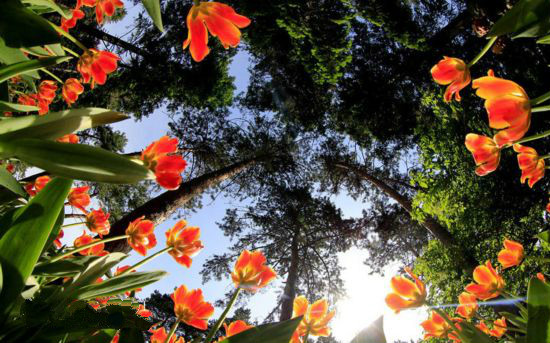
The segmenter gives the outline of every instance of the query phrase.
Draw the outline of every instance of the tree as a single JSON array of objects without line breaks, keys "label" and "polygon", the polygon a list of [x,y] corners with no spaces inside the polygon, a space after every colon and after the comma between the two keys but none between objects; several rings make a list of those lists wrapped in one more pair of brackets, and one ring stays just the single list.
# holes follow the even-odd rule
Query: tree
[{"label": "tree", "polygon": [[266,255],[269,265],[275,268],[278,275],[285,277],[285,285],[280,297],[280,305],[279,316],[280,320],[290,319],[292,312],[292,302],[297,295],[304,294],[311,299],[326,296],[333,297],[343,292],[342,283],[336,254],[348,248],[355,233],[341,217],[340,211],[325,197],[313,198],[310,186],[302,185],[274,185],[272,191],[259,198],[254,204],[242,210],[236,208],[228,210],[221,227],[225,234],[235,243],[229,248],[230,252],[215,256],[206,262],[202,272],[204,282],[214,278],[218,279],[230,269],[230,263],[243,249],[254,250],[259,249]]}]

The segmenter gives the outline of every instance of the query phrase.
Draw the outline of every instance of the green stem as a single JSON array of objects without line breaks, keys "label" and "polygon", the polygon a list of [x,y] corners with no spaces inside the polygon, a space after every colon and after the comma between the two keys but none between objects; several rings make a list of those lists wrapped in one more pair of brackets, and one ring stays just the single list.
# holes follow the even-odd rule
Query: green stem
[{"label": "green stem", "polygon": [[45,73],[52,77],[53,78],[58,82],[62,84],[64,84],[63,80],[62,80],[54,74],[46,69],[45,68],[41,68],[40,70]]},{"label": "green stem", "polygon": [[76,45],[81,49],[84,51],[86,51],[89,49],[80,42],[73,36],[55,24],[49,21],[48,22],[58,33],[66,38]]},{"label": "green stem", "polygon": [[550,91],[530,101],[531,105],[537,105],[546,101],[550,99]]},{"label": "green stem", "polygon": [[172,337],[175,333],[178,327],[179,323],[179,322],[177,319],[174,324],[172,326],[169,333],[168,332],[167,340],[166,338],[165,343],[169,343]]},{"label": "green stem", "polygon": [[545,131],[539,134],[534,135],[526,137],[523,138],[513,143],[516,144],[520,144],[531,141],[550,136],[550,130],[546,131]]},{"label": "green stem", "polygon": [[304,337],[303,342],[306,343],[308,342],[309,332],[310,331],[307,331]]},{"label": "green stem", "polygon": [[545,155],[541,156],[540,155],[539,159],[546,159],[550,158],[550,154]]},{"label": "green stem", "polygon": [[118,236],[104,239],[96,241],[86,245],[84,245],[57,256],[49,260],[48,263],[52,263],[60,260],[69,256],[73,255],[73,254],[92,247],[100,244],[109,242],[128,238],[128,235],[124,235],[122,236]]},{"label": "green stem", "polygon": [[78,58],[80,58],[80,55],[73,51],[73,50],[63,46],[62,48],[67,52]]},{"label": "green stem", "polygon": [[532,113],[539,112],[550,111],[550,105],[546,105],[548,106],[541,106],[532,108],[531,111]]},{"label": "green stem", "polygon": [[204,343],[210,343],[215,334],[219,329],[224,321],[228,313],[234,304],[239,294],[241,288],[237,288],[234,292],[226,308],[219,318],[218,319],[215,324],[208,333],[207,337],[204,341]]},{"label": "green stem", "polygon": [[62,226],[63,229],[71,227],[78,226],[85,224],[87,223],[83,222],[77,222],[75,223],[67,224]]},{"label": "green stem", "polygon": [[169,251],[173,249],[173,247],[168,247],[164,249],[163,249],[148,257],[139,262],[133,266],[127,269],[118,275],[119,276],[125,275],[130,273],[133,271],[149,262],[162,254]]},{"label": "green stem", "polygon": [[482,50],[476,56],[473,60],[469,62],[467,66],[469,68],[476,64],[487,52],[495,42],[498,38],[498,36],[491,38]]}]

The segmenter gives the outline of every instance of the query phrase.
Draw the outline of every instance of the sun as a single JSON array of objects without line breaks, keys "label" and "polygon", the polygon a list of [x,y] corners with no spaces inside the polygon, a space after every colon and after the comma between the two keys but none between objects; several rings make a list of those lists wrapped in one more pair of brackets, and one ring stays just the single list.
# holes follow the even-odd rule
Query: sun
[{"label": "sun", "polygon": [[422,309],[403,311],[396,316],[386,305],[384,299],[390,291],[390,278],[396,274],[399,268],[398,264],[389,265],[385,269],[385,276],[376,275],[369,275],[369,268],[362,263],[369,256],[367,252],[354,248],[338,256],[341,266],[345,268],[341,274],[346,288],[347,297],[336,303],[336,315],[332,322],[332,332],[337,339],[348,343],[362,330],[367,327],[379,317],[384,315],[384,330],[388,343],[399,339],[407,341],[422,338],[422,329],[419,324],[427,318],[426,310]]}]

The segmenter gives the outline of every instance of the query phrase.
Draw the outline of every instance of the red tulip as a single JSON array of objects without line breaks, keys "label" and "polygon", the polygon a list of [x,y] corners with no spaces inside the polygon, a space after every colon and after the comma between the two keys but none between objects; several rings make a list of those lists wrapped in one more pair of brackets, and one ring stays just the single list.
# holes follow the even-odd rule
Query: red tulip
[{"label": "red tulip", "polygon": [[496,144],[492,138],[471,133],[466,136],[465,143],[466,147],[472,154],[477,167],[475,171],[477,175],[484,176],[492,172],[497,169],[500,161],[500,149]]},{"label": "red tulip", "polygon": [[68,106],[70,106],[77,101],[79,95],[83,93],[84,87],[80,82],[80,81],[74,78],[68,78],[65,82],[62,88],[62,95],[64,99]]},{"label": "red tulip", "polygon": [[77,69],[81,74],[84,83],[91,83],[91,88],[94,88],[95,84],[103,85],[106,81],[107,75],[113,72],[117,69],[117,61],[120,60],[120,57],[110,52],[93,49],[89,49],[82,54],[77,64]]},{"label": "red tulip", "polygon": [[520,180],[523,184],[528,178],[528,185],[532,188],[534,184],[544,177],[545,173],[545,163],[544,159],[539,158],[539,156],[535,149],[525,146],[518,144],[513,144],[514,151],[519,152],[517,157],[520,170],[521,168],[522,174]]},{"label": "red tulip", "polygon": [[445,102],[450,102],[454,94],[456,101],[461,101],[461,98],[459,92],[469,84],[471,80],[469,69],[464,61],[460,59],[447,57],[445,56],[443,60],[439,61],[430,71],[435,82],[442,85],[449,85],[446,90],[444,97]]}]

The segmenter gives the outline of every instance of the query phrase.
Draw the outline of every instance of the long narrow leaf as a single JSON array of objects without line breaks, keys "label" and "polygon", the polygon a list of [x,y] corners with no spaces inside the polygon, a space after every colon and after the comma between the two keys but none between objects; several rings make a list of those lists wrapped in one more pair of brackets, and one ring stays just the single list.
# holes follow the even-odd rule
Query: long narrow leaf
[{"label": "long narrow leaf", "polygon": [[25,206],[14,214],[12,218],[12,224],[2,236],[0,240],[0,259],[4,272],[4,286],[0,295],[1,313],[3,320],[9,311],[14,300],[17,299],[41,254],[60,212],[63,208],[65,200],[72,184],[72,180],[57,178],[49,182],[44,189]]},{"label": "long narrow leaf", "polygon": [[38,107],[34,106],[17,104],[15,103],[11,103],[3,101],[0,101],[0,111],[8,111],[21,112],[25,112],[38,111],[39,109]]},{"label": "long narrow leaf", "polygon": [[162,21],[161,10],[159,0],[142,0],[142,2],[146,10],[153,22],[156,27],[162,32],[164,32],[163,24]]},{"label": "long narrow leaf", "polygon": [[295,330],[302,319],[302,317],[298,317],[293,319],[277,323],[266,324],[255,327],[233,336],[232,336],[225,339],[220,343],[288,343],[290,340]]},{"label": "long narrow leaf", "polygon": [[59,176],[74,178],[79,180],[112,183],[135,183],[151,177],[151,172],[142,165],[127,158],[103,149],[81,144],[71,144],[35,139],[22,139],[18,140],[2,141],[0,145],[5,155],[17,157],[21,160]]},{"label": "long narrow leaf", "polygon": [[529,284],[527,298],[528,311],[527,332],[527,342],[550,343],[550,286],[536,278],[532,278]]},{"label": "long narrow leaf", "polygon": [[28,4],[32,6],[36,6],[48,8],[56,12],[61,15],[67,19],[71,19],[72,15],[70,11],[65,11],[52,0],[22,0],[23,4]]},{"label": "long narrow leaf", "polygon": [[1,167],[0,168],[0,186],[2,186],[14,193],[23,197],[27,196],[26,195],[26,194],[19,183],[10,172],[8,172],[5,168]]},{"label": "long narrow leaf", "polygon": [[57,43],[60,42],[60,37],[45,19],[23,6],[19,0],[2,0],[2,7],[0,11],[0,40],[3,40],[7,46],[15,48],[28,47]]},{"label": "long narrow leaf", "polygon": [[72,133],[102,125],[114,123],[129,118],[125,115],[118,112],[100,108],[82,108],[78,109],[73,109],[57,112],[52,112],[45,116],[26,116],[7,119],[0,121],[0,140],[11,140],[21,138],[30,138],[53,139],[60,137],[66,134]]},{"label": "long narrow leaf", "polygon": [[372,323],[366,328],[361,331],[350,343],[387,343],[385,336],[383,328],[383,316],[380,316],[377,320]]},{"label": "long narrow leaf", "polygon": [[136,289],[141,288],[158,281],[168,274],[163,271],[154,271],[152,272],[137,272],[111,278],[99,283],[82,287],[76,291],[77,299],[84,300],[94,299],[100,297],[112,296],[122,294],[127,291],[131,291]]},{"label": "long narrow leaf", "polygon": [[5,81],[12,77],[31,71],[36,70],[47,67],[67,61],[73,58],[69,56],[55,57],[50,57],[39,59],[37,59],[21,62],[0,67],[0,82]]}]

